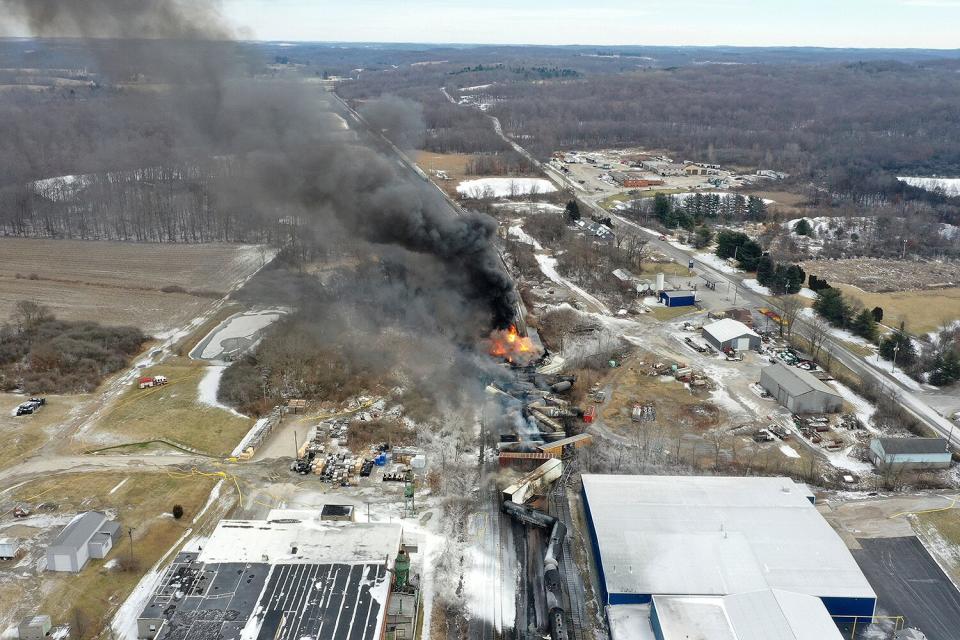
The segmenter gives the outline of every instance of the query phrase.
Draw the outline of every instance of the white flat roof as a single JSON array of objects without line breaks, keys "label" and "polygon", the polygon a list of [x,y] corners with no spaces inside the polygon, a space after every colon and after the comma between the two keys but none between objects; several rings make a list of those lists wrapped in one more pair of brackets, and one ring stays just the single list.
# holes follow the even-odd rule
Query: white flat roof
[{"label": "white flat roof", "polygon": [[703,326],[703,330],[713,336],[717,341],[722,343],[742,336],[747,335],[759,338],[759,335],[743,323],[731,318],[725,318]]},{"label": "white flat roof", "polygon": [[204,545],[197,561],[209,563],[268,563],[272,564],[385,563],[393,559],[400,547],[402,528],[399,524],[385,523],[365,523],[320,521],[319,512],[289,511],[273,510],[270,514],[272,520],[222,520]]},{"label": "white flat roof", "polygon": [[820,598],[776,590],[764,590],[722,597],[655,596],[654,601],[664,640],[844,640]]},{"label": "white flat roof", "polygon": [[839,536],[831,528],[808,499],[812,495],[807,487],[788,478],[596,475],[588,474],[581,476],[597,539],[608,593],[655,595],[726,595],[774,588],[820,597],[873,598],[877,597]]}]

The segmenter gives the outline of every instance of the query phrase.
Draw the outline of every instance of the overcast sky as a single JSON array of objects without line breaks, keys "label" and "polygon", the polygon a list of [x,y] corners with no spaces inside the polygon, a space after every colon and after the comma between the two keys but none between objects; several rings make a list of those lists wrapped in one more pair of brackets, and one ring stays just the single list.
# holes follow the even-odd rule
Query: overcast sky
[{"label": "overcast sky", "polygon": [[638,45],[705,45],[867,47],[960,48],[960,0],[469,0],[223,0],[224,13],[249,37],[264,40],[364,41],[371,42],[475,43]]}]

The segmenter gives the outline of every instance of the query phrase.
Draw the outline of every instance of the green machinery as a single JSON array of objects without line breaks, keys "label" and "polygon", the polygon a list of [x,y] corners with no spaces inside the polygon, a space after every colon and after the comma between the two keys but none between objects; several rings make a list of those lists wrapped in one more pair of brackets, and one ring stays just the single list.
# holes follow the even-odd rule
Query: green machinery
[{"label": "green machinery", "polygon": [[396,591],[403,591],[408,587],[411,562],[410,557],[405,548],[402,545],[395,560],[394,575],[394,587]]},{"label": "green machinery", "polygon": [[404,477],[404,518],[416,514],[415,499],[415,476],[411,468],[406,470]]}]

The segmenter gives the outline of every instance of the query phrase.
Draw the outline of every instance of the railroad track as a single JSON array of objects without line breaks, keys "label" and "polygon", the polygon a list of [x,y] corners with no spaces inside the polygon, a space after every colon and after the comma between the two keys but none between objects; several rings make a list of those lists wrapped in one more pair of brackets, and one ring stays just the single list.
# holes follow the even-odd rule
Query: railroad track
[{"label": "railroad track", "polygon": [[[565,610],[568,635],[571,640],[583,640],[587,637],[585,619],[585,593],[573,555],[572,544],[569,540],[562,547],[561,566],[565,584]],[[564,473],[554,486],[549,495],[549,507],[552,515],[560,520],[566,527],[569,536],[574,530],[566,493],[571,477],[575,471],[576,463],[572,458],[565,462]]]}]

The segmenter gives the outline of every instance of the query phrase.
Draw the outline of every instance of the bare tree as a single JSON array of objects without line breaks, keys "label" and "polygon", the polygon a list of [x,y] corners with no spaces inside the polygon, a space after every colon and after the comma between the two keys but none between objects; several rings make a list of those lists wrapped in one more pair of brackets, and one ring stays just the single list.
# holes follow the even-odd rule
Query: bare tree
[{"label": "bare tree", "polygon": [[818,316],[814,316],[810,323],[808,335],[812,356],[816,359],[819,357],[820,353],[830,334],[830,326],[826,320]]},{"label": "bare tree", "polygon": [[799,296],[795,295],[788,295],[773,299],[772,306],[777,309],[781,317],[780,328],[780,335],[783,336],[785,331],[788,338],[792,336],[792,329],[796,320],[804,306]]}]

